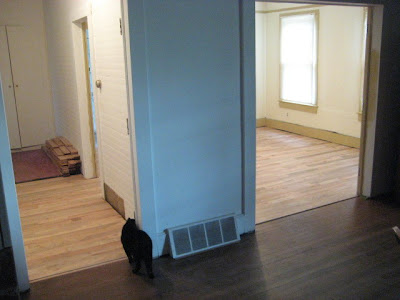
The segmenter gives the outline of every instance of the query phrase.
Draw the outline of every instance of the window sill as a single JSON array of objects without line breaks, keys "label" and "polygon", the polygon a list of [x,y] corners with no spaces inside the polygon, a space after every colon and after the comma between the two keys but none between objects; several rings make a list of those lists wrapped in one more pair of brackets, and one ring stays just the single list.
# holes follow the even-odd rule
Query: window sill
[{"label": "window sill", "polygon": [[291,102],[280,100],[279,102],[279,106],[282,108],[292,109],[295,110],[312,113],[317,113],[318,109],[318,106],[316,105],[303,104],[292,102]]}]

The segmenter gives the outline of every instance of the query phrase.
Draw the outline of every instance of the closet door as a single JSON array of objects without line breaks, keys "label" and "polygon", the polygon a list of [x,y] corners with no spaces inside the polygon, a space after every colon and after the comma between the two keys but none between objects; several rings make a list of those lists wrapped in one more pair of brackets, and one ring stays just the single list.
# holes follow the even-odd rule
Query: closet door
[{"label": "closet door", "polygon": [[12,149],[21,148],[21,144],[20,137],[18,121],[16,104],[15,100],[12,74],[11,70],[9,53],[6,30],[5,26],[0,26],[0,71],[3,88],[5,106],[7,121],[9,136],[10,144]]},{"label": "closet door", "polygon": [[50,106],[46,96],[45,73],[44,67],[41,63],[42,59],[41,55],[39,42],[31,32],[28,27],[18,26],[7,26],[7,33],[13,78],[21,141],[22,147],[44,144],[46,139],[51,135],[51,130],[49,122]]}]

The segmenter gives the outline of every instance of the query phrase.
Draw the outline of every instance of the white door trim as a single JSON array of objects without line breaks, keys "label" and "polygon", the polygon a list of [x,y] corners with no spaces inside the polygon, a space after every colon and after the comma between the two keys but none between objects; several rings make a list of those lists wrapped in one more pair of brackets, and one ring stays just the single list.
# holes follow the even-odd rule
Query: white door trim
[{"label": "white door trim", "polygon": [[127,0],[121,0],[121,21],[122,27],[124,48],[125,68],[127,91],[128,119],[128,123],[130,135],[130,148],[132,169],[133,191],[134,199],[132,199],[135,210],[135,217],[140,221],[137,223],[141,225],[140,202],[139,184],[137,157],[135,126],[134,112],[133,97],[132,74],[130,48],[129,24],[128,11],[128,7]]},{"label": "white door trim", "polygon": [[91,137],[92,133],[90,125],[90,116],[91,112],[88,98],[89,92],[87,89],[86,79],[84,44],[84,38],[83,34],[82,23],[86,22],[89,30],[89,42],[92,46],[90,47],[91,55],[91,69],[93,78],[95,78],[95,66],[93,58],[94,56],[91,20],[89,15],[74,20],[72,23],[72,35],[74,48],[75,70],[79,111],[81,146],[82,173],[87,179],[99,176],[103,182],[102,173],[101,132],[99,124],[98,110],[96,90],[95,89],[93,95],[96,105],[95,109],[96,113],[96,126],[98,133],[98,151],[99,159],[98,174],[96,174],[96,166],[94,146],[91,142]]}]

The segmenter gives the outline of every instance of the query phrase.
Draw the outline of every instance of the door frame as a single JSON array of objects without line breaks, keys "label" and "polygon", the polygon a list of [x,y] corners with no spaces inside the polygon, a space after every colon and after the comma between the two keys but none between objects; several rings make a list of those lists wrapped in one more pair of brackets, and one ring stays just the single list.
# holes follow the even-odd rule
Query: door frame
[{"label": "door frame", "polygon": [[137,150],[136,136],[135,123],[134,111],[133,90],[132,79],[131,56],[130,41],[129,28],[128,5],[128,0],[120,0],[121,14],[121,24],[122,28],[123,42],[125,66],[125,78],[127,94],[127,100],[128,122],[130,140],[131,152],[130,150],[131,156],[132,173],[133,185],[133,195],[134,197],[133,202],[135,214],[135,219],[141,220],[140,202],[139,177],[138,165]]},{"label": "door frame", "polygon": [[[290,0],[289,3],[351,6],[359,6],[368,7],[368,27],[364,75],[364,82],[363,107],[361,117],[360,151],[359,160],[359,166],[357,188],[357,195],[369,198],[374,196],[372,189],[374,155],[375,145],[375,137],[377,113],[378,101],[379,76],[381,49],[383,17],[384,4],[377,4],[372,0],[351,0],[348,2],[343,2],[332,0],[325,1],[315,0]],[[286,3],[288,1],[282,0],[254,0],[254,2],[282,2]]]},{"label": "door frame", "polygon": [[373,0],[350,1],[345,3],[333,0],[324,1],[316,0],[288,0],[254,0],[254,2],[263,2],[290,3],[326,5],[351,6],[359,6],[368,8],[368,27],[367,32],[363,90],[363,105],[361,115],[360,149],[357,188],[357,196],[361,196],[369,198],[374,196],[372,189],[372,183],[375,143],[375,138],[377,114],[380,64],[382,35],[383,15],[383,11],[384,5],[373,3]]},{"label": "door frame", "polygon": [[[92,118],[91,119],[90,99],[87,98],[90,93],[87,85],[81,82],[87,82],[86,65],[87,55],[84,51],[85,47],[84,39],[85,39],[83,28],[84,24],[87,24],[89,35],[89,43],[93,46],[89,48],[90,54],[90,61],[92,76],[92,78],[96,78],[96,68],[94,60],[93,33],[92,21],[89,13],[73,18],[72,27],[72,36],[74,48],[75,68],[77,94],[79,110],[80,132],[82,151],[81,155],[82,159],[82,174],[86,179],[98,177],[104,182],[103,176],[101,132],[99,113],[99,109],[97,93],[97,89],[92,90],[95,104],[97,136],[98,146],[98,153],[99,159],[96,173],[96,155],[93,143],[93,135],[90,123]],[[104,188],[102,184],[103,197],[104,195]]]},{"label": "door frame", "polygon": [[[97,177],[99,173],[100,163],[99,155],[99,151],[96,151],[96,140],[94,128],[95,126],[97,130],[97,115],[98,115],[96,107],[97,102],[95,98],[95,92],[93,79],[92,72],[93,68],[91,65],[92,62],[90,54],[91,45],[89,39],[90,32],[89,31],[87,22],[81,23],[82,28],[82,32],[84,51],[84,65],[85,71],[86,85],[88,112],[89,125],[90,135],[89,133],[90,141],[90,145],[92,153],[91,160],[91,166],[92,164],[94,169],[93,172],[93,177]],[[93,119],[93,117],[93,110],[95,115]],[[92,101],[92,96],[93,98],[93,104]]]}]

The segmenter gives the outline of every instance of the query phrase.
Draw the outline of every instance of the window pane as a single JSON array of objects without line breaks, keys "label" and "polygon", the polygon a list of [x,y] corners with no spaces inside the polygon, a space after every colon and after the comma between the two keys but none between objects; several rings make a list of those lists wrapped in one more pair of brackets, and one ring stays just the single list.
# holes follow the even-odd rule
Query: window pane
[{"label": "window pane", "polygon": [[285,100],[294,102],[298,102],[306,104],[311,104],[310,99],[314,98],[313,97],[313,70],[312,66],[308,65],[292,65],[290,64],[286,65],[281,65],[281,76],[282,80],[281,87],[282,88],[281,93],[282,100]]},{"label": "window pane", "polygon": [[313,63],[313,43],[314,21],[313,15],[307,15],[305,16],[291,16],[282,18],[281,25],[281,63],[297,63],[299,62],[308,63]]}]

